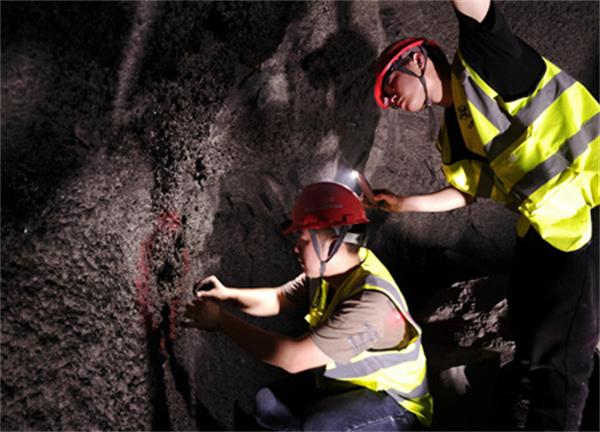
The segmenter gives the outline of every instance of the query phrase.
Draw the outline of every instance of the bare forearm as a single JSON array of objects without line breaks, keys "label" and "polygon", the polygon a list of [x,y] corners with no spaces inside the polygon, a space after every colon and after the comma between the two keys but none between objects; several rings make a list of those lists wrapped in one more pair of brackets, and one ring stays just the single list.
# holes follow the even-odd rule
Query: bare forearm
[{"label": "bare forearm", "polygon": [[461,13],[474,19],[479,22],[483,21],[487,13],[490,6],[490,0],[452,0],[454,7]]},{"label": "bare forearm", "polygon": [[403,197],[400,212],[439,212],[448,211],[468,205],[472,202],[472,198],[456,189],[450,187],[431,194]]},{"label": "bare forearm", "polygon": [[[332,360],[316,346],[308,333],[302,337],[293,339],[284,335],[267,331],[248,323],[225,310],[216,302],[212,300],[202,300],[198,299],[186,306],[184,326],[188,328],[195,328],[210,331],[220,331],[232,339],[239,347],[255,356],[262,361],[281,368],[291,373],[295,373],[305,370],[323,366]],[[223,287],[219,286],[219,292],[223,295]]]},{"label": "bare forearm", "polygon": [[256,357],[260,360],[288,371],[292,369],[294,351],[292,347],[294,340],[287,336],[265,330],[248,323],[224,310],[221,319],[219,331],[231,338],[240,348],[248,352]]},{"label": "bare forearm", "polygon": [[260,316],[264,317],[278,315],[281,309],[278,296],[279,288],[228,288],[230,299],[245,313],[255,316]]}]

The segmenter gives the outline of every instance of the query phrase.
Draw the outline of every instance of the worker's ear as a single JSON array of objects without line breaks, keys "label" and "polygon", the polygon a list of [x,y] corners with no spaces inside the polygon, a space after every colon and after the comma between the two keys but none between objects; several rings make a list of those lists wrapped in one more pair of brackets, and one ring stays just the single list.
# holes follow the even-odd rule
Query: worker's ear
[{"label": "worker's ear", "polygon": [[413,55],[412,61],[416,63],[420,70],[424,70],[423,69],[425,65],[425,56],[420,52],[415,52]]}]

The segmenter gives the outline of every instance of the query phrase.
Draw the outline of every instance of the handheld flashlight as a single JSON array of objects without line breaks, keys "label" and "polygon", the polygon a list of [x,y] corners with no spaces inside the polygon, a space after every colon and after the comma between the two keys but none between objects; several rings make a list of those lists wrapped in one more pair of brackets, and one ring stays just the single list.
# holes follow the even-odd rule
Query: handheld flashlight
[{"label": "handheld flashlight", "polygon": [[376,206],[377,204],[375,200],[373,192],[370,186],[363,173],[356,171],[352,171],[352,175],[356,180],[362,193],[370,205]]}]

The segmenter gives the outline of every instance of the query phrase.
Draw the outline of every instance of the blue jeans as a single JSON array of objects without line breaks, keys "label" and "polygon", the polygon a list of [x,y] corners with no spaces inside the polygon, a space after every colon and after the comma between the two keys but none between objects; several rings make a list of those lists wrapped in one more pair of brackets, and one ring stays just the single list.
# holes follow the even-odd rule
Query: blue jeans
[{"label": "blue jeans", "polygon": [[255,416],[258,423],[265,428],[272,430],[348,431],[403,431],[422,430],[423,426],[413,413],[406,410],[387,394],[382,392],[377,392],[364,388],[359,388],[313,401],[304,408],[296,408],[295,412],[287,405],[269,388],[263,388],[256,394]]}]

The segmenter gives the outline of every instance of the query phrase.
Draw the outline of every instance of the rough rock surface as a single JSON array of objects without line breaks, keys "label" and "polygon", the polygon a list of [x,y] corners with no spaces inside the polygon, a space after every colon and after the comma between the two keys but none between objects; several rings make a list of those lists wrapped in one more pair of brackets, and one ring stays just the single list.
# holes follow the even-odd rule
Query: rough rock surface
[{"label": "rough rock surface", "polygon": [[[1,240],[1,429],[6,430],[145,430],[150,429],[207,430],[240,428],[242,413],[250,411],[252,396],[259,387],[284,376],[283,372],[254,360],[221,335],[187,331],[180,327],[182,307],[191,298],[192,282],[209,273],[218,274],[227,285],[256,286],[281,283],[299,272],[279,225],[301,186],[317,180],[342,178],[349,167],[364,169],[372,184],[406,194],[432,191],[445,186],[432,138],[441,112],[415,115],[379,111],[372,99],[372,66],[378,52],[395,38],[418,34],[439,40],[449,53],[456,48],[457,25],[449,2],[2,2],[1,77]],[[372,212],[371,246],[389,266],[430,335],[432,360],[442,372],[454,366],[439,363],[451,346],[498,352],[502,362],[511,358],[511,345],[504,332],[505,303],[496,293],[510,268],[514,215],[492,203],[480,201],[471,207],[444,214],[393,216]],[[500,2],[510,24],[520,36],[582,82],[598,97],[598,2],[537,2]],[[251,321],[293,335],[303,330],[279,318]],[[437,428],[462,426],[438,420]]]}]

